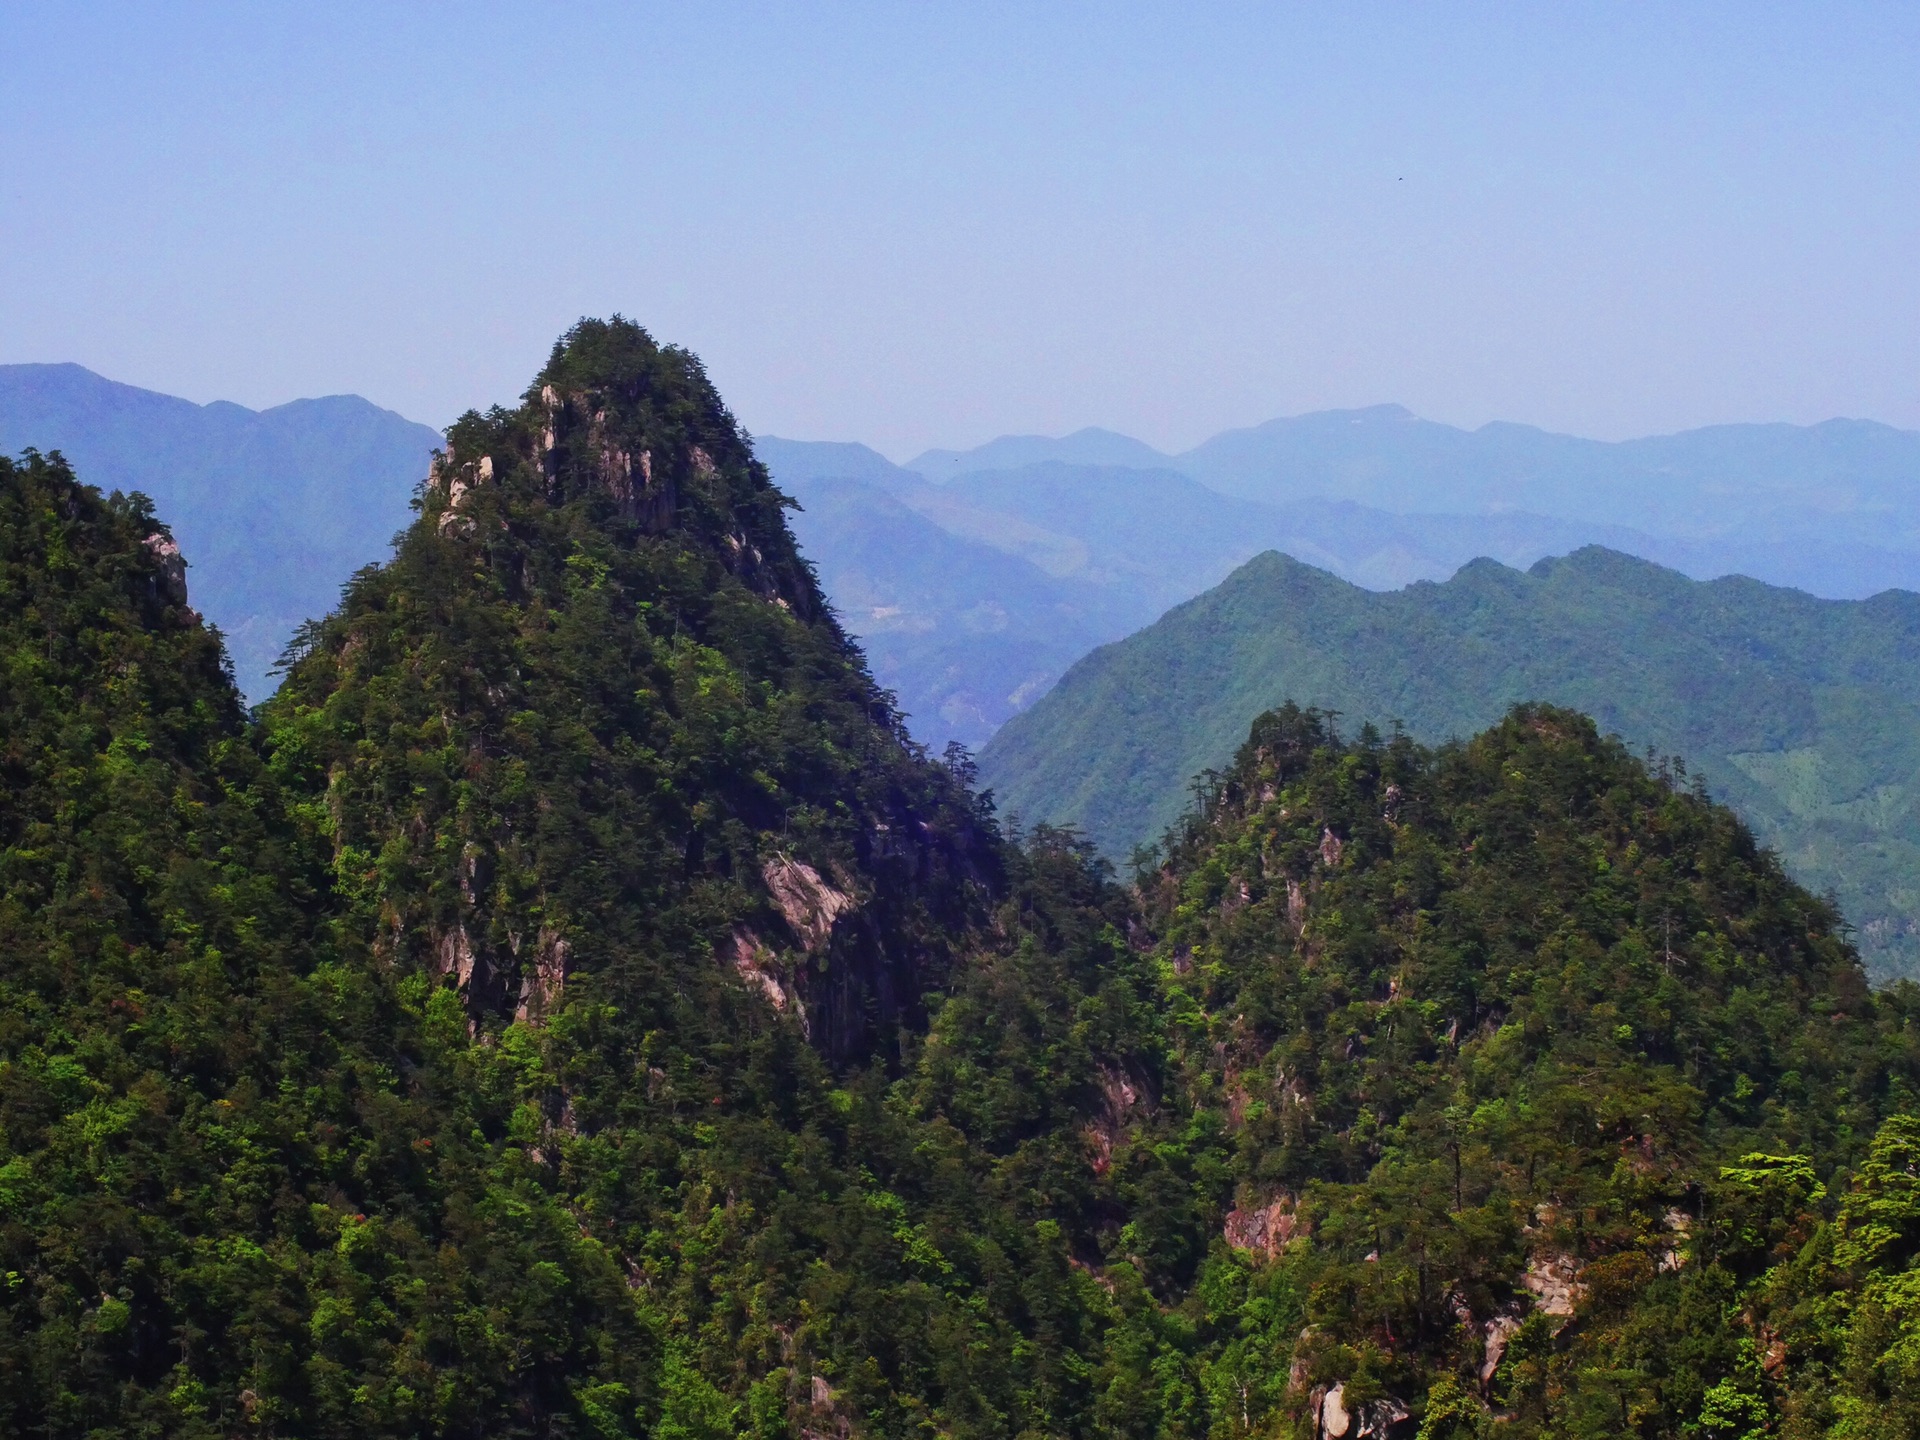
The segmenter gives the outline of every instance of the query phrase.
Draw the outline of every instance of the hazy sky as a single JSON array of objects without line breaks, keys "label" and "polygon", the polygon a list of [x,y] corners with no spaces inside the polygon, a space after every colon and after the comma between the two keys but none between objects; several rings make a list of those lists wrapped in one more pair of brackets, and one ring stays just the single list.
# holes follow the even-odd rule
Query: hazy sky
[{"label": "hazy sky", "polygon": [[1610,438],[1728,420],[1865,416],[1920,429],[1920,5],[986,5],[405,5],[7,5],[0,16],[0,361],[69,360],[161,391],[257,404],[350,389],[430,423],[517,395],[571,319],[619,311],[696,350],[750,429],[799,437],[863,439],[896,456],[1013,433],[1105,425],[1171,448],[1279,414],[1392,400],[1456,424],[1506,418]]}]

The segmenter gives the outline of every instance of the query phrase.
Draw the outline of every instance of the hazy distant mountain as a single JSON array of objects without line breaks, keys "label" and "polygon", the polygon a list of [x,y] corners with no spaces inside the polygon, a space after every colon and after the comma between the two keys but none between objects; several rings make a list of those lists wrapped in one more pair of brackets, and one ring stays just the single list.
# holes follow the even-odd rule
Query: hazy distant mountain
[{"label": "hazy distant mountain", "polygon": [[1342,733],[1401,720],[1415,737],[1433,742],[1480,729],[1517,701],[1535,699],[1584,710],[1632,744],[1682,756],[1776,848],[1807,885],[1835,892],[1878,971],[1920,973],[1920,595],[1895,591],[1862,602],[1828,601],[1739,577],[1704,583],[1611,550],[1591,548],[1520,571],[1478,560],[1447,582],[1373,594],[1275,552],[1255,558],[1223,584],[1127,639],[1089,654],[1031,709],[1011,720],[981,753],[981,771],[1006,808],[1030,820],[1078,825],[1115,856],[1157,836],[1185,806],[1193,776],[1228,762],[1254,716],[1287,700],[1339,712]]},{"label": "hazy distant mountain", "polygon": [[807,482],[822,479],[852,479],[890,484],[914,483],[923,477],[890,461],[866,445],[853,442],[798,441],[772,436],[757,436],[752,441],[756,455],[780,481],[787,493],[799,496]]},{"label": "hazy distant mountain", "polygon": [[1049,575],[1018,556],[951,534],[873,484],[850,479],[809,482],[805,507],[789,520],[845,627],[860,639],[876,677],[897,696],[917,737],[937,747],[954,738],[976,748],[1013,714],[1051,686],[1072,662],[1094,646],[1138,627],[1133,615],[1118,617],[1102,608],[1107,596]]},{"label": "hazy distant mountain", "polygon": [[[949,479],[987,470],[1019,468],[1045,459],[1178,472],[1232,498],[1283,508],[1309,501],[1351,501],[1374,512],[1479,516],[1529,515],[1583,526],[1575,543],[1604,542],[1705,578],[1737,572],[1836,598],[1860,598],[1889,587],[1920,587],[1920,434],[1866,421],[1838,419],[1811,426],[1776,424],[1718,426],[1622,442],[1602,442],[1501,422],[1470,431],[1421,419],[1398,405],[1306,414],[1224,433],[1174,457],[1103,430],[1063,438],[1009,437],[966,452],[932,451],[908,467]],[[1069,452],[1096,444],[1106,453],[1096,461]]]},{"label": "hazy distant mountain", "polygon": [[1443,578],[1481,553],[1518,565],[1598,539],[1629,545],[1647,537],[1531,516],[1396,516],[1346,502],[1308,501],[1281,509],[1228,498],[1176,472],[1042,463],[1014,471],[969,472],[938,486],[859,445],[793,442],[766,436],[755,443],[779,483],[803,505],[792,526],[847,628],[865,644],[876,676],[897,695],[917,736],[936,747],[956,738],[977,749],[1012,715],[1034,701],[1085,651],[1133,632],[1225,576],[1262,549],[1279,548],[1375,588]]},{"label": "hazy distant mountain", "polygon": [[1015,469],[1052,462],[1070,465],[1115,466],[1150,469],[1168,467],[1172,458],[1137,440],[1111,431],[1090,427],[1064,437],[1026,436],[1004,436],[967,451],[931,449],[907,462],[906,467],[938,483],[966,473]]},{"label": "hazy distant mountain", "polygon": [[[1396,407],[1304,417],[1223,436],[1176,460],[1109,432],[1089,431],[1057,441],[1013,436],[970,452],[931,452],[947,477],[938,483],[863,446],[762,439],[755,443],[777,479],[813,511],[816,487],[828,478],[860,479],[873,492],[838,491],[829,513],[803,513],[794,526],[851,630],[866,642],[878,676],[896,692],[922,740],[981,745],[1002,722],[1041,694],[1084,647],[1119,638],[1219,581],[1254,554],[1273,548],[1374,590],[1445,578],[1478,556],[1519,567],[1593,543],[1658,561],[1700,579],[1737,572],[1831,596],[1856,598],[1894,587],[1920,589],[1920,550],[1892,548],[1900,526],[1882,519],[1869,543],[1846,535],[1855,518],[1842,512],[1837,534],[1822,535],[1819,518],[1798,522],[1790,539],[1730,526],[1708,535],[1714,511],[1686,533],[1659,534],[1591,517],[1514,509],[1494,482],[1473,469],[1475,455],[1505,445],[1534,447],[1538,471],[1530,493],[1550,503],[1562,498],[1558,464],[1603,496],[1613,492],[1596,465],[1645,462],[1640,451],[1501,425],[1470,433],[1418,420]],[[1696,472],[1730,475],[1738,452],[1777,494],[1806,495],[1849,465],[1874,481],[1858,488],[1891,511],[1908,440],[1902,431],[1840,427],[1753,427],[1645,443],[1660,454],[1692,455]],[[1051,458],[1013,466],[1011,460],[1045,453],[1103,451],[1132,461],[1094,465]],[[910,539],[900,506],[962,546]],[[1226,494],[1174,465],[1240,484],[1242,493]],[[1340,492],[1411,506],[1400,513]],[[1851,451],[1849,437],[1866,441],[1865,462]],[[1526,476],[1510,455],[1501,474]]]},{"label": "hazy distant mountain", "polygon": [[408,501],[441,435],[354,395],[301,400],[258,412],[225,401],[204,405],[111,381],[77,365],[0,365],[0,453],[63,451],[82,479],[105,489],[140,490],[153,497],[187,555],[192,603],[225,632],[242,692],[256,702],[273,688],[269,670],[298,622],[327,613],[351,572],[385,555],[391,536],[409,520]]},{"label": "hazy distant mountain", "polygon": [[1555,434],[1526,426],[1498,423],[1467,431],[1419,419],[1398,406],[1311,414],[1221,434],[1174,459],[1176,467],[1224,493],[1275,504],[1312,495],[1345,498],[1393,511],[1483,512],[1513,509],[1637,528],[1653,534],[1747,544],[1816,538],[1897,551],[1920,549],[1920,434],[1866,421],[1837,419],[1814,425],[1727,425],[1615,443]]}]

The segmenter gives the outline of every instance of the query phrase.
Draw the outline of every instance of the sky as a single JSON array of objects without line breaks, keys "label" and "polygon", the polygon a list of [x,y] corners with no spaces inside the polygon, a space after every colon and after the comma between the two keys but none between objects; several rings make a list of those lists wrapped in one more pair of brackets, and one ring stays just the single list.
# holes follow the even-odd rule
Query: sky
[{"label": "sky", "polygon": [[1395,402],[1456,425],[1506,419],[1610,439],[1731,421],[1864,417],[1920,429],[1920,6],[1903,4],[1044,4],[200,5],[0,6],[0,362],[68,360],[167,393],[259,405],[349,391],[433,424],[519,395],[558,335],[578,316],[623,313],[697,354],[752,432],[864,441],[891,455],[1099,424],[1178,451],[1221,429],[1318,409]]}]

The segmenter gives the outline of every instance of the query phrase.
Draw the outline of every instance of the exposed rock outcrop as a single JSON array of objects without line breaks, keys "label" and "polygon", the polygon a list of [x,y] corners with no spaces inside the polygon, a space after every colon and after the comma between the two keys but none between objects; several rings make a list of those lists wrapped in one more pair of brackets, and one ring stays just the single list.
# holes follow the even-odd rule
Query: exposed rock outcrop
[{"label": "exposed rock outcrop", "polygon": [[441,937],[437,951],[440,973],[454,977],[456,988],[464,992],[469,989],[476,966],[476,959],[472,943],[464,923],[458,923]]},{"label": "exposed rock outcrop", "polygon": [[812,1034],[806,1006],[775,953],[753,930],[744,925],[735,925],[730,936],[730,954],[734,969],[748,988],[761,994],[776,1011],[783,1014],[792,1011],[799,1020],[804,1033]]},{"label": "exposed rock outcrop", "polygon": [[763,862],[762,875],[774,903],[807,953],[816,955],[827,946],[838,918],[856,909],[857,903],[852,896],[828,884],[813,867],[789,857],[775,856]]},{"label": "exposed rock outcrop", "polygon": [[1337,868],[1340,864],[1344,853],[1344,842],[1328,827],[1324,827],[1319,846],[1319,855],[1322,862],[1329,869]]},{"label": "exposed rock outcrop", "polygon": [[568,975],[571,947],[567,940],[551,929],[543,927],[538,934],[529,962],[523,965],[522,981],[516,1015],[519,1020],[541,1020],[558,1009]]},{"label": "exposed rock outcrop", "polygon": [[1521,1284],[1535,1296],[1536,1309],[1547,1316],[1561,1318],[1571,1317],[1586,1290],[1579,1280],[1580,1266],[1573,1257],[1563,1252],[1536,1252],[1530,1259]]},{"label": "exposed rock outcrop", "polygon": [[1143,1094],[1140,1086],[1124,1073],[1109,1066],[1102,1066],[1098,1073],[1101,1103],[1091,1124],[1086,1127],[1085,1134],[1093,1153],[1092,1165],[1096,1174],[1104,1174],[1110,1167],[1113,1153],[1124,1137],[1130,1115],[1142,1104]]},{"label": "exposed rock outcrop", "polygon": [[1316,1440],[1385,1440],[1407,1434],[1411,1428],[1411,1415],[1406,1405],[1392,1397],[1382,1397],[1369,1403],[1349,1406],[1343,1384],[1336,1384],[1319,1395],[1313,1410]]},{"label": "exposed rock outcrop", "polygon": [[1519,1329],[1520,1320],[1505,1313],[1492,1317],[1481,1327],[1484,1347],[1483,1358],[1478,1371],[1479,1382],[1483,1390],[1489,1387],[1513,1335]]},{"label": "exposed rock outcrop", "polygon": [[162,597],[173,605],[184,607],[188,606],[188,592],[186,576],[186,562],[179,546],[171,537],[156,531],[145,538],[144,544],[157,561],[161,573],[160,586]]},{"label": "exposed rock outcrop", "polygon": [[1277,1258],[1296,1235],[1305,1232],[1292,1196],[1283,1193],[1268,1204],[1235,1208],[1228,1213],[1223,1228],[1223,1237],[1232,1248],[1270,1260]]}]

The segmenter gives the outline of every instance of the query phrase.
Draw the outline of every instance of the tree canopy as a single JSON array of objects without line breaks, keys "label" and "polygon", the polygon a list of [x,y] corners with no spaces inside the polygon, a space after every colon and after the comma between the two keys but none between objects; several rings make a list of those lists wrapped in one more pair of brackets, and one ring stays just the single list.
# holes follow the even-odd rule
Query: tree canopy
[{"label": "tree canopy", "polygon": [[289,650],[281,694],[251,716],[186,592],[177,548],[144,499],[91,490],[55,455],[0,462],[0,1388],[6,1432],[50,1436],[1715,1436],[1920,1434],[1920,1142],[1913,990],[1873,991],[1830,905],[1795,885],[1734,815],[1565,710],[1525,704],[1474,740],[1433,749],[1289,707],[1260,717],[1236,758],[1125,881],[1072,831],[1004,828],[964,754],[924,754],[822,601],[764,471],[694,360],[619,319],[570,331],[518,407],[459,420],[390,562],[363,572]]}]

